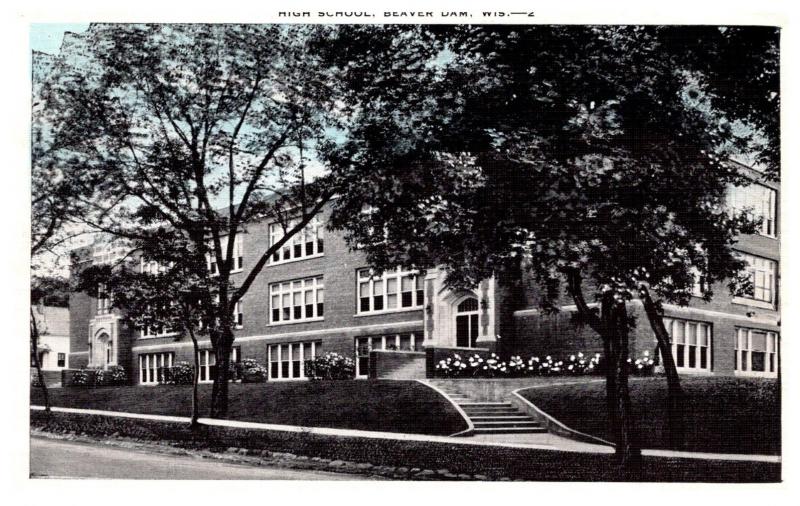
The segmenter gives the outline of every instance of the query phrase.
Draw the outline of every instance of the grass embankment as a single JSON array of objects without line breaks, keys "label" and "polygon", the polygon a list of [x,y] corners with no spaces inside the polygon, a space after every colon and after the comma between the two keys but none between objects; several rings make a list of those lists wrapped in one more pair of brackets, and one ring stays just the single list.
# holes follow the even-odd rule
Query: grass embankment
[{"label": "grass embankment", "polygon": [[613,455],[528,449],[461,445],[449,443],[388,440],[260,430],[249,430],[204,426],[192,432],[188,423],[181,424],[119,418],[111,416],[95,416],[31,411],[31,426],[49,432],[83,434],[100,438],[121,437],[145,441],[156,441],[178,447],[223,451],[231,447],[293,453],[297,455],[370,463],[374,465],[436,470],[446,468],[452,473],[482,474],[489,479],[507,478],[540,481],[620,481],[697,482],[776,482],[780,480],[781,465],[776,463],[644,457],[641,469],[627,473],[614,466]]},{"label": "grass embankment", "polygon": [[[466,423],[447,401],[432,390],[414,381],[351,381],[248,384],[230,384],[228,419],[264,423],[422,434],[447,435],[466,429]],[[191,386],[132,387],[71,388],[49,389],[51,406],[176,416],[191,416]],[[208,416],[211,394],[211,385],[200,385],[201,416]],[[31,404],[42,405],[41,390],[33,388],[31,392]]]},{"label": "grass embankment", "polygon": [[[687,398],[685,416],[687,430],[684,449],[688,451],[780,455],[780,388],[778,380],[733,378],[693,378],[683,377],[681,383]],[[592,383],[578,386],[558,386],[526,390],[521,393],[538,407],[573,429],[612,441],[613,437],[609,430],[605,402],[605,383]],[[635,379],[630,382],[631,397],[635,416],[642,438],[643,448],[665,449],[664,431],[667,388],[664,377]]]}]

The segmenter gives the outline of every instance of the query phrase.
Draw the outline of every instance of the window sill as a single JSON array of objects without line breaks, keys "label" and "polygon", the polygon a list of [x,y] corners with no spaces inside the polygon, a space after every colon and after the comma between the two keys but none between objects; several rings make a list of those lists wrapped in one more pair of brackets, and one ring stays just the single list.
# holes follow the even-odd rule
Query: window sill
[{"label": "window sill", "polygon": [[268,327],[278,327],[288,325],[307,323],[319,322],[324,321],[324,317],[315,318],[307,319],[286,321],[276,322],[272,322],[268,323]]},{"label": "window sill", "polygon": [[741,297],[733,297],[732,303],[734,304],[760,308],[765,309],[775,310],[775,306],[772,302],[763,301]]},{"label": "window sill", "polygon": [[355,317],[365,317],[381,315],[399,313],[403,313],[423,310],[425,306],[416,306],[418,307],[403,308],[387,310],[365,312],[352,315]]},{"label": "window sill", "polygon": [[679,374],[696,375],[701,375],[705,376],[713,374],[711,370],[709,369],[687,368],[685,367],[677,367],[676,365],[676,369]]},{"label": "window sill", "polygon": [[270,260],[266,267],[276,266],[313,259],[317,258],[324,257],[324,253],[317,254],[295,258],[287,260],[274,261]]},{"label": "window sill", "polygon": [[777,378],[779,373],[775,372],[769,372],[747,371],[741,371],[737,370],[733,372],[735,377],[745,377],[768,378]]}]

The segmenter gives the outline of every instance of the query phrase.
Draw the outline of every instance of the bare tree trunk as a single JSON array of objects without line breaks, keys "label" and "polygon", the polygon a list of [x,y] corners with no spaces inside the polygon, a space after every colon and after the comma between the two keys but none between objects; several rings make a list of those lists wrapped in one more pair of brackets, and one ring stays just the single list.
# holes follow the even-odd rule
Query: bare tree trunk
[{"label": "bare tree trunk", "polygon": [[576,271],[567,272],[569,289],[580,315],[602,338],[605,353],[606,395],[610,431],[614,434],[617,461],[622,468],[629,472],[636,471],[641,462],[641,453],[639,440],[633,416],[628,383],[628,325],[627,310],[624,304],[617,304],[611,291],[602,294],[599,316],[590,309],[583,296],[580,273]]},{"label": "bare tree trunk", "polygon": [[617,462],[625,471],[635,471],[641,467],[641,447],[630,398],[629,384],[628,380],[630,367],[628,360],[629,356],[629,343],[627,310],[624,303],[616,303],[612,309],[615,332],[614,338],[617,351],[614,366],[616,377],[616,397],[618,422],[617,426],[616,451]]},{"label": "bare tree trunk", "polygon": [[641,290],[641,299],[651,327],[656,337],[664,369],[668,387],[667,404],[667,428],[665,434],[668,447],[677,450],[682,449],[685,441],[685,396],[681,386],[674,358],[672,354],[669,334],[665,327],[662,316],[647,290]]},{"label": "bare tree trunk", "polygon": [[225,418],[228,412],[229,370],[230,357],[233,341],[233,335],[230,329],[223,325],[220,331],[219,339],[215,350],[216,356],[216,373],[214,379],[214,389],[216,393],[212,400],[211,416],[215,418]]},{"label": "bare tree trunk", "polygon": [[198,420],[199,418],[199,398],[198,394],[199,372],[199,345],[195,334],[190,323],[189,328],[189,333],[193,344],[194,356],[193,381],[192,394],[192,405],[191,426],[193,430],[199,426]]},{"label": "bare tree trunk", "polygon": [[616,434],[620,423],[618,407],[618,402],[617,377],[615,365],[617,360],[618,350],[615,345],[614,338],[615,329],[613,323],[613,315],[611,310],[613,305],[613,296],[610,294],[604,294],[601,301],[601,315],[602,331],[601,338],[603,342],[605,358],[604,356],[606,384],[606,401],[608,421],[610,427],[613,433]]},{"label": "bare tree trunk", "polygon": [[38,380],[44,397],[45,410],[46,414],[50,412],[50,407],[49,394],[41,368],[41,364],[39,360],[38,353],[39,333],[38,328],[33,310],[33,306],[30,309],[30,316],[31,322],[30,326],[31,334],[31,351],[37,373]]}]

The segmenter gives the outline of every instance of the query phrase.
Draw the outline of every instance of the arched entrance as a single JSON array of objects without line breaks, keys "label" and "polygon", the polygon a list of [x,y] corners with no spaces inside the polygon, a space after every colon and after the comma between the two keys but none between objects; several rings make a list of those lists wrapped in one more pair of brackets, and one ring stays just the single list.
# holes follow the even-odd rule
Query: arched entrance
[{"label": "arched entrance", "polygon": [[107,366],[115,364],[116,360],[113,339],[109,334],[103,331],[99,331],[95,336],[93,346],[89,347],[92,352],[92,366],[106,368]]},{"label": "arched entrance", "polygon": [[456,307],[455,325],[456,329],[456,347],[475,347],[479,332],[479,306],[477,298],[470,296],[460,301]]}]

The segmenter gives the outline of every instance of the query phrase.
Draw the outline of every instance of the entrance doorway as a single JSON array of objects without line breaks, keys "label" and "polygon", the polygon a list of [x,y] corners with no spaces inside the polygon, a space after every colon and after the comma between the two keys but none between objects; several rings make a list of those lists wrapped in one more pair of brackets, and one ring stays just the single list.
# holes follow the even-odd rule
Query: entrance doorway
[{"label": "entrance doorway", "polygon": [[456,314],[456,347],[474,347],[478,336],[479,329],[478,325],[479,321],[478,300],[473,297],[469,297],[458,303]]}]

